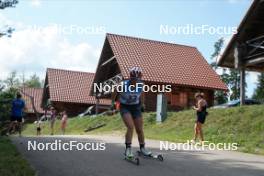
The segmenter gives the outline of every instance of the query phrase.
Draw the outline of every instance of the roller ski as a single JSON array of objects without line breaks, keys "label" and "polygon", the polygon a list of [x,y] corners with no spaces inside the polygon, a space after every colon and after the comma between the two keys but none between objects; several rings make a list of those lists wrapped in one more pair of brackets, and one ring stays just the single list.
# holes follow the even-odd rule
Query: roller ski
[{"label": "roller ski", "polygon": [[134,164],[139,165],[140,163],[139,158],[134,156],[134,154],[132,152],[131,148],[127,148],[124,154],[125,158],[124,159]]},{"label": "roller ski", "polygon": [[138,151],[137,152],[138,156],[145,157],[143,158],[155,159],[161,161],[165,160],[164,159],[162,155],[160,154],[154,155],[152,152],[148,151],[144,148],[143,148]]}]

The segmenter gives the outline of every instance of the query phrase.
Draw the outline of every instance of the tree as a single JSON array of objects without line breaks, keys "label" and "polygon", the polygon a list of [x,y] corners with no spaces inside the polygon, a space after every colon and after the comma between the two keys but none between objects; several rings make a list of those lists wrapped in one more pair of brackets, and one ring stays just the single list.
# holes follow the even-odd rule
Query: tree
[{"label": "tree", "polygon": [[16,74],[15,70],[13,73],[12,71],[5,81],[1,81],[0,98],[0,118],[2,122],[8,119],[9,119],[11,110],[11,103],[16,94],[20,84],[19,80],[16,75]]},{"label": "tree", "polygon": [[11,103],[12,101],[15,97],[17,92],[19,91],[23,94],[30,97],[31,103],[37,118],[39,117],[39,115],[36,110],[34,103],[34,97],[32,97],[24,92],[23,93],[23,89],[20,89],[24,86],[29,87],[37,87],[37,88],[41,87],[41,82],[39,78],[36,74],[32,75],[28,80],[26,79],[25,78],[24,73],[21,78],[17,76],[17,72],[15,71],[14,71],[9,74],[9,75],[4,81],[0,81],[0,119],[2,122],[8,119],[9,119],[11,110]]},{"label": "tree", "polygon": [[[215,94],[215,100],[216,100],[218,104],[223,104],[227,102],[228,100],[228,96],[227,92],[221,91],[216,91]],[[228,84],[229,80],[229,74],[225,73],[224,72],[221,76],[220,74],[221,79],[224,83]]]},{"label": "tree", "polygon": [[[214,51],[212,55],[211,54],[211,59],[215,59],[216,60],[217,56],[218,58],[219,56],[224,43],[224,39],[222,38],[220,38],[216,43],[215,41],[214,47]],[[227,102],[228,100],[228,94],[227,96],[226,92],[220,91],[215,91],[214,99],[217,101],[217,104],[222,104]],[[227,85],[229,80],[229,76],[228,74],[224,72],[221,76],[220,74],[220,76],[223,82],[225,82]],[[211,64],[212,67],[215,71],[218,68],[217,65],[216,61],[214,61]]]},{"label": "tree", "polygon": [[19,78],[17,77],[17,73],[16,71],[12,71],[6,79],[5,81],[4,79],[4,83],[5,83],[7,88],[10,89],[17,89],[21,84]]},{"label": "tree", "polygon": [[[2,10],[9,7],[15,7],[16,5],[17,3],[18,5],[18,0],[0,0],[0,10]],[[12,34],[14,30],[13,28],[7,26],[5,29],[0,31],[0,39],[1,37],[7,35],[5,36],[11,37]]]},{"label": "tree", "polygon": [[234,100],[239,99],[240,95],[240,76],[239,71],[234,69],[230,69],[229,80],[229,85],[231,92],[230,96],[230,100]]},{"label": "tree", "polygon": [[[222,38],[220,38],[216,43],[215,41],[214,47],[214,51],[212,55],[211,56],[212,61],[214,59],[216,60],[219,56],[224,43],[224,39]],[[217,69],[217,65],[216,61],[213,61],[211,64],[211,66],[215,69]]]},{"label": "tree", "polygon": [[[14,97],[15,97],[15,93],[16,93],[19,86],[19,80],[16,76],[16,72],[12,72],[6,80],[0,82],[0,118],[1,122],[9,118],[11,109],[11,102]],[[9,7],[15,7],[16,4],[18,4],[18,0],[0,0],[0,10],[2,10]],[[8,26],[7,25],[4,29],[0,30],[0,38],[4,36],[6,36],[11,37],[12,33],[13,33],[14,29]]]},{"label": "tree", "polygon": [[[233,100],[239,99],[240,95],[240,75],[239,70],[233,69],[224,69],[224,71],[222,75],[220,75],[220,76],[222,80],[230,89],[231,90],[230,99]],[[211,59],[215,59],[215,58],[219,57],[220,53],[224,43],[224,39],[222,38],[220,38],[214,45],[215,50],[213,54],[211,55]],[[228,95],[225,93],[216,91],[215,96],[215,98],[220,104],[228,101]],[[211,65],[215,70],[218,68],[216,64],[216,62],[212,62]],[[228,70],[228,74],[227,72]],[[247,86],[246,84],[245,86]]]},{"label": "tree", "polygon": [[5,121],[5,120],[9,119],[11,110],[11,104],[12,100],[15,96],[13,91],[9,90],[4,90],[6,91],[1,90],[0,93],[0,118],[1,122]]},{"label": "tree", "polygon": [[262,73],[258,76],[258,80],[257,87],[254,91],[253,98],[261,101],[264,101],[264,73]]},{"label": "tree", "polygon": [[0,80],[0,92],[2,92],[3,91],[5,87],[3,82],[4,81]]},{"label": "tree", "polygon": [[31,76],[29,80],[26,80],[24,85],[27,87],[37,88],[41,88],[42,83],[41,82],[39,77],[35,74]]},{"label": "tree", "polygon": [[[240,74],[239,70],[235,69],[229,69],[230,71],[228,85],[230,88],[231,92],[230,96],[230,100],[236,100],[240,98]],[[247,83],[245,83],[245,90],[247,87]]]},{"label": "tree", "polygon": [[15,7],[16,4],[18,4],[18,0],[0,0],[0,10],[2,10],[9,7]]}]

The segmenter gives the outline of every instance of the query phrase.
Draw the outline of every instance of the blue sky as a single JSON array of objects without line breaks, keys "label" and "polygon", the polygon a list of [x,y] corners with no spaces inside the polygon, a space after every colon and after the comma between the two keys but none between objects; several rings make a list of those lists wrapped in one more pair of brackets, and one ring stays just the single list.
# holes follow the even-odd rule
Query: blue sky
[{"label": "blue sky", "polygon": [[[43,77],[45,72],[46,67],[53,67],[85,71],[95,71],[95,69],[105,36],[105,32],[134,36],[157,40],[189,45],[197,47],[206,59],[211,63],[210,56],[213,51],[213,43],[223,36],[226,40],[230,40],[231,34],[221,35],[217,34],[211,35],[207,33],[200,35],[190,34],[185,36],[183,33],[177,34],[160,34],[160,25],[168,25],[169,27],[184,26],[191,24],[195,26],[207,25],[215,27],[221,26],[228,27],[236,27],[241,21],[252,1],[250,0],[197,0],[156,0],[152,1],[146,0],[136,1],[122,0],[96,0],[89,1],[81,0],[21,0],[16,8],[8,9],[0,12],[0,25],[9,24],[17,28],[12,38],[0,39],[0,46],[4,47],[5,52],[0,55],[1,63],[6,62],[6,58],[11,58],[12,64],[8,63],[3,65],[0,69],[4,70],[2,78],[11,70],[17,70],[26,74],[36,73]],[[67,28],[74,26],[78,26],[82,29],[87,27],[99,30],[99,32],[93,32],[88,34],[80,33],[75,31],[70,34],[60,33],[54,33],[50,34],[49,27],[55,24]],[[250,74],[247,79],[248,85],[248,95],[249,97],[252,93],[256,79],[256,74]],[[46,30],[43,32],[29,30],[29,26],[41,27]]]}]

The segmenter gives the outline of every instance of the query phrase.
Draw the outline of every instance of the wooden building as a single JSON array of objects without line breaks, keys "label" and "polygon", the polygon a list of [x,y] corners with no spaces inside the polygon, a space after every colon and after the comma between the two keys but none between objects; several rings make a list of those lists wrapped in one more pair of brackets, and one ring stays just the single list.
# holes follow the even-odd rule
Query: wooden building
[{"label": "wooden building", "polygon": [[246,75],[245,71],[251,71],[264,72],[264,0],[254,0],[251,5],[243,19],[238,27],[237,32],[232,38],[226,48],[222,56],[218,61],[218,66],[232,68],[240,70],[240,102],[242,106],[245,102],[245,89],[246,85],[245,83]]},{"label": "wooden building", "polygon": [[[228,89],[217,74],[206,61],[198,50],[194,47],[156,41],[112,34],[107,34],[105,40],[97,68],[96,74],[94,78],[94,83],[112,84],[116,84],[123,79],[129,79],[129,68],[136,66],[141,67],[143,76],[142,78],[145,84],[151,85],[156,84],[168,84],[172,85],[172,92],[166,94],[169,110],[179,110],[191,107],[195,104],[194,95],[197,92],[204,92],[206,98],[210,106],[212,106],[214,101],[214,91],[217,90],[227,91]],[[145,96],[145,100],[146,110],[151,111],[156,111],[156,100],[157,94],[148,92]],[[107,96],[97,92],[96,95],[102,97]],[[91,94],[95,92],[92,91]]]},{"label": "wooden building", "polygon": [[[94,77],[94,73],[74,71],[55,69],[48,68],[46,74],[42,102],[42,107],[46,108],[51,105],[59,112],[66,110],[69,116],[72,117],[76,116],[79,114],[84,112],[87,108],[96,104],[96,100],[94,96],[90,96],[89,94],[92,83]],[[110,100],[101,99],[99,103],[99,111],[102,111],[108,109],[111,103]]]}]

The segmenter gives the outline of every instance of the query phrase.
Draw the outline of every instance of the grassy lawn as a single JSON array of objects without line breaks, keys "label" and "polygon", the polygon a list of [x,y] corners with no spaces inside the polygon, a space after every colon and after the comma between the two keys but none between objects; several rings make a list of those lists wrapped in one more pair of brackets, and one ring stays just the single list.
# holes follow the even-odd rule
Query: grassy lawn
[{"label": "grassy lawn", "polygon": [[[246,106],[244,107],[239,107],[227,109],[210,109],[208,118],[204,126],[205,140],[215,143],[239,143],[239,151],[247,152],[251,153],[264,154],[264,106]],[[145,134],[147,138],[161,140],[166,140],[174,142],[185,142],[193,138],[193,127],[195,120],[195,112],[191,110],[179,112],[169,112],[167,120],[161,124],[156,124],[155,119],[156,113],[144,113],[144,124]],[[112,116],[103,116],[95,118],[90,118],[86,117],[82,118],[74,118],[69,120],[66,134],[96,134],[121,132],[126,131],[119,114]],[[23,134],[26,135],[36,135],[36,125],[30,124],[25,127]],[[103,127],[89,132],[84,132],[87,128],[96,126],[96,125],[104,123],[107,125]],[[43,134],[49,134],[49,124],[45,123],[43,130]],[[60,122],[57,120],[55,134],[61,134],[60,129]]]},{"label": "grassy lawn", "polygon": [[3,176],[31,176],[35,175],[35,173],[26,160],[22,158],[22,157],[18,152],[16,149],[16,148],[7,137],[0,137],[0,175]]}]

